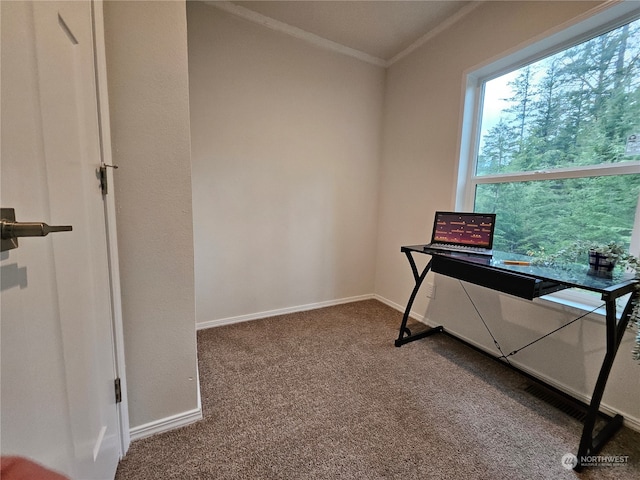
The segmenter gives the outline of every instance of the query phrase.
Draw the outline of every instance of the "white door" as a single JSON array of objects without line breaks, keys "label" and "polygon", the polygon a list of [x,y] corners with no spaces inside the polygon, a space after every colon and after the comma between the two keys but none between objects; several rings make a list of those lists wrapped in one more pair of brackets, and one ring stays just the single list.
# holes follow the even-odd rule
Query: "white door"
[{"label": "white door", "polygon": [[103,199],[97,174],[101,161],[94,59],[92,5],[89,1],[47,2],[1,2],[1,208],[14,208],[17,222],[44,222],[50,225],[72,225],[74,231],[49,234],[45,237],[19,238],[19,248],[1,252],[1,429],[0,433],[2,454],[26,456],[76,479],[113,479],[120,454],[120,432],[114,388],[115,372],[113,328]]}]

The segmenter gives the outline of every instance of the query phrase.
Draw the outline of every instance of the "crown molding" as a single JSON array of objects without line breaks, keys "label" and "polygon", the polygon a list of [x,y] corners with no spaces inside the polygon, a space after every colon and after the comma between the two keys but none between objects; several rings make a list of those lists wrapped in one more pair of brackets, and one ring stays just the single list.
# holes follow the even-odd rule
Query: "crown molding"
[{"label": "crown molding", "polygon": [[235,16],[263,26],[270,29],[302,40],[321,48],[346,55],[379,67],[387,68],[406,56],[457,22],[483,4],[486,0],[474,0],[421,37],[409,46],[389,60],[385,60],[327,39],[299,28],[277,20],[228,1],[202,0],[206,4],[212,6]]},{"label": "crown molding", "polygon": [[207,0],[202,2],[224,11],[235,16],[239,17],[278,32],[283,33],[302,40],[324,49],[340,53],[357,59],[376,66],[386,68],[388,63],[384,60],[319,36],[301,29],[271,18],[228,1],[213,1]]},{"label": "crown molding", "polygon": [[445,20],[436,27],[425,34],[405,49],[386,62],[388,67],[406,56],[457,22],[484,3],[486,2],[484,1],[473,1]]}]

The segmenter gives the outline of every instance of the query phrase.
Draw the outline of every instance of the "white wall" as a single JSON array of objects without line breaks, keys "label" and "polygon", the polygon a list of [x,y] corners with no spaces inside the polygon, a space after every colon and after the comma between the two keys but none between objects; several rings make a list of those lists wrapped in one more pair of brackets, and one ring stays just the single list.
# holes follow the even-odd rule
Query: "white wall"
[{"label": "white wall", "polygon": [[169,417],[199,413],[196,355],[190,148],[186,15],[184,2],[131,2],[107,1],[104,8],[113,158],[119,168],[115,174],[115,187],[129,409],[132,430]]},{"label": "white wall", "polygon": [[373,290],[376,236],[379,151],[385,70],[340,54],[331,52],[232,16],[207,4],[188,2],[188,16],[196,289],[198,322],[212,322],[372,294]]},{"label": "white wall", "polygon": [[[539,2],[486,2],[456,24],[388,69],[384,123],[375,292],[392,304],[404,307],[413,286],[411,271],[404,255],[400,253],[400,245],[425,243],[429,239],[434,211],[438,209],[452,209],[454,205],[464,72],[523,44],[594,7],[594,2],[546,2],[542,9]],[[551,382],[580,395],[590,395],[603,356],[605,334],[602,318],[594,315],[516,355],[514,359],[525,367],[546,377]],[[505,351],[510,352],[583,313],[543,304],[534,304],[472,286],[468,289]],[[439,324],[493,351],[493,343],[457,281],[437,276],[435,298],[430,301],[421,294],[413,307],[416,314],[435,324]],[[640,378],[637,365],[631,360],[632,334],[628,332],[620,349],[603,401],[640,426]]]}]

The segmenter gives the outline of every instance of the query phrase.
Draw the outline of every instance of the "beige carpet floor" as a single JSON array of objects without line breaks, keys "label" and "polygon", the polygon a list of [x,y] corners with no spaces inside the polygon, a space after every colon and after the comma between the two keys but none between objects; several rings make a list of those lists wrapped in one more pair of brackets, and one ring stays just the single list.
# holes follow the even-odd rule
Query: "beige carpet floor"
[{"label": "beige carpet floor", "polygon": [[495,480],[542,479],[640,479],[640,433],[624,427],[605,447],[601,455],[629,456],[627,464],[590,467],[579,473],[563,468],[562,455],[577,452],[582,423],[526,391],[530,381],[499,363],[442,334],[396,348],[394,344],[402,314],[377,301],[370,300],[198,331],[198,353],[204,420],[189,426],[133,442],[117,473],[117,480],[176,479],[479,479]]}]

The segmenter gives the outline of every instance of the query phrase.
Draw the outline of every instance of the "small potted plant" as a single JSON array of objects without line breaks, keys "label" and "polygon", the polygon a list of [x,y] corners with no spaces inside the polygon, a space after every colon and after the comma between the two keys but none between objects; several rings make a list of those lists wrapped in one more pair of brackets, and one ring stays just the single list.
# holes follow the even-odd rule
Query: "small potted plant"
[{"label": "small potted plant", "polygon": [[[587,274],[604,277],[611,278],[616,265],[625,270],[630,270],[636,273],[636,278],[640,278],[640,259],[637,257],[628,253],[627,249],[613,242],[608,244],[597,244],[593,243],[581,244],[578,248],[586,249],[589,255],[589,270]],[[635,345],[632,354],[634,359],[640,362],[640,292],[633,305],[629,321],[629,327],[636,329]],[[640,291],[640,283],[635,288]]]},{"label": "small potted plant", "polygon": [[619,245],[614,242],[607,244],[587,244],[586,248],[589,260],[589,269],[587,274],[600,277],[608,278],[612,278],[614,269],[619,260],[626,262],[629,256],[624,247]]},{"label": "small potted plant", "polygon": [[[602,277],[611,278],[615,267],[617,265],[624,270],[629,270],[635,272],[636,278],[640,278],[640,260],[637,256],[632,255],[623,247],[613,242],[606,244],[586,244],[589,257],[589,269],[588,274]],[[635,345],[632,353],[634,360],[640,362],[640,284],[636,284],[638,294],[632,306],[629,322],[629,327],[636,329]]]},{"label": "small potted plant", "polygon": [[[552,254],[546,253],[542,247],[539,251],[532,251],[527,253],[536,259],[531,263],[542,266],[553,266],[563,268],[570,268],[570,264],[580,261],[586,254],[589,258],[589,267],[588,274],[596,276],[611,278],[616,267],[625,270],[635,272],[636,278],[640,278],[640,259],[633,255],[629,254],[626,248],[614,242],[603,244],[578,241],[567,248]],[[638,294],[632,306],[629,322],[629,327],[636,330],[635,345],[632,353],[634,360],[640,362],[640,282],[636,287]]]}]

